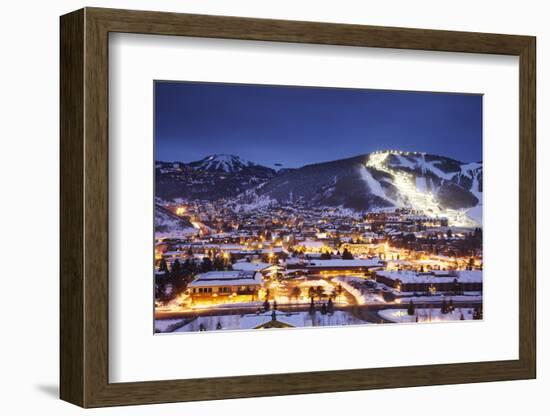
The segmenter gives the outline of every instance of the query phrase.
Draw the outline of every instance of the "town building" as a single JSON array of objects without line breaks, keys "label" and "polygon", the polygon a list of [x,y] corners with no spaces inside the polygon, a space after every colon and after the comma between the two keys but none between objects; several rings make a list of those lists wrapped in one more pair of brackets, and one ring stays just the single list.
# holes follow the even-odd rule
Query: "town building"
[{"label": "town building", "polygon": [[482,292],[482,270],[446,271],[434,271],[421,273],[413,271],[388,271],[384,270],[375,272],[375,280],[399,291],[404,292],[429,293],[444,292],[460,293],[467,292]]},{"label": "town building", "polygon": [[258,300],[260,290],[263,284],[263,279],[261,273],[254,271],[247,271],[234,270],[230,271],[212,271],[205,273],[198,274],[195,279],[188,286],[188,293],[190,296],[193,304],[202,303],[248,302]]},{"label": "town building", "polygon": [[380,267],[382,267],[382,261],[378,258],[374,258],[370,259],[341,259],[319,260],[311,260],[303,265],[306,270],[311,273],[334,272],[344,273],[345,272],[366,272],[370,269]]}]

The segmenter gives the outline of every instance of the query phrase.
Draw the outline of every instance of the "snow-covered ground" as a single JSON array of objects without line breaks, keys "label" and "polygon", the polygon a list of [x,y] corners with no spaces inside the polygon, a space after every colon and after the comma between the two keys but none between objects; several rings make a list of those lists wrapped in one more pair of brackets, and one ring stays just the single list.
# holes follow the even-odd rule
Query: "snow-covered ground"
[{"label": "snow-covered ground", "polygon": [[444,315],[439,308],[426,308],[424,309],[416,309],[414,315],[408,315],[407,310],[405,309],[387,309],[379,311],[378,315],[384,319],[397,323],[413,323],[417,322],[426,323],[435,322],[460,321],[462,316],[465,320],[473,320],[473,309],[469,308],[456,308],[454,311]]},{"label": "snow-covered ground", "polygon": [[403,303],[408,303],[412,299],[414,303],[422,303],[439,302],[446,299],[447,301],[451,299],[455,302],[481,302],[483,298],[482,294],[470,295],[453,295],[455,296],[437,295],[438,294],[430,296],[405,296],[398,299]]},{"label": "snow-covered ground", "polygon": [[[211,316],[201,316],[174,331],[175,332],[190,332],[199,331],[202,326],[207,331],[218,330],[218,327],[223,330],[230,330],[253,329],[272,321],[272,311],[267,312],[258,314],[233,315]],[[336,311],[332,314],[323,315],[318,310],[313,317],[309,312],[288,312],[276,311],[276,320],[292,327],[342,326],[351,325],[370,324],[367,322],[363,321],[344,311]],[[162,325],[165,331],[170,325]],[[156,326],[159,330],[160,328],[157,320]]]},{"label": "snow-covered ground", "polygon": [[356,302],[361,305],[366,304],[373,304],[386,303],[381,295],[373,293],[368,292],[367,288],[358,287],[351,285],[355,282],[360,284],[365,282],[365,280],[360,278],[354,277],[350,277],[338,276],[332,280],[337,284],[339,284],[355,298]]},{"label": "snow-covered ground", "polygon": [[160,239],[179,239],[188,237],[197,234],[197,229],[188,227],[189,228],[185,228],[179,229],[175,228],[167,232],[155,231],[155,238]]},{"label": "snow-covered ground", "polygon": [[389,202],[394,205],[398,205],[397,202],[389,198],[385,193],[381,185],[372,175],[369,170],[365,167],[361,167],[359,171],[360,175],[362,179],[367,185],[371,193]]},{"label": "snow-covered ground", "polygon": [[483,206],[482,204],[478,204],[478,205],[468,210],[468,216],[476,221],[480,224],[482,223],[483,211]]},{"label": "snow-covered ground", "polygon": [[183,319],[180,318],[176,319],[169,319],[155,320],[155,329],[161,332],[165,332],[169,329],[168,328],[183,321]]}]

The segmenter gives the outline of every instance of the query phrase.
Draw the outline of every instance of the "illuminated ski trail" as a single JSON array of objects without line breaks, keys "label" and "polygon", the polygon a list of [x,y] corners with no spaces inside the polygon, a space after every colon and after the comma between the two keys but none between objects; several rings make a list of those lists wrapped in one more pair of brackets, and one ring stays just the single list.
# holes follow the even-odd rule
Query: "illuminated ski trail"
[{"label": "illuminated ski trail", "polygon": [[[396,152],[387,152],[381,152],[371,153],[365,167],[371,167],[377,170],[387,173],[393,177],[393,184],[406,199],[402,205],[416,210],[423,211],[426,215],[438,217],[444,217],[448,219],[449,225],[454,226],[473,227],[478,224],[468,217],[465,210],[443,209],[441,208],[432,192],[423,192],[418,189],[416,185],[414,176],[405,172],[391,169],[386,162],[387,157],[393,153],[399,155],[402,153]],[[424,175],[426,169],[424,155],[422,154],[422,161],[420,167]]]}]

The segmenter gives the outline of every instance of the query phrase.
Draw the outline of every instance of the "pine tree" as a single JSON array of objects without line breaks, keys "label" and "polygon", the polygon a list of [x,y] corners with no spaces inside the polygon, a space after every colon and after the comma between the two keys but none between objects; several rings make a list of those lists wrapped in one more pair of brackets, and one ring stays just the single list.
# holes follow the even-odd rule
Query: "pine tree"
[{"label": "pine tree", "polygon": [[291,297],[296,299],[300,299],[299,298],[301,294],[301,290],[299,286],[294,286],[291,291]]},{"label": "pine tree", "polygon": [[162,272],[167,273],[168,271],[167,263],[165,259],[163,257],[160,261],[159,266],[159,271]]},{"label": "pine tree", "polygon": [[339,283],[337,287],[336,288],[336,292],[338,297],[342,295],[344,289],[343,288],[341,284]]},{"label": "pine tree", "polygon": [[223,271],[224,269],[224,262],[222,258],[220,256],[216,256],[213,262],[213,266],[214,270],[219,271]]},{"label": "pine tree", "polygon": [[332,299],[333,298],[329,298],[327,306],[327,313],[332,315],[334,311],[334,305]]},{"label": "pine tree", "polygon": [[474,320],[482,320],[483,318],[483,313],[482,306],[479,306],[474,308],[473,317]]},{"label": "pine tree", "polygon": [[181,265],[178,259],[176,259],[173,263],[171,269],[171,274],[173,279],[174,279],[180,276],[182,269],[181,270]]},{"label": "pine tree", "polygon": [[208,257],[204,257],[201,264],[201,271],[204,272],[208,272],[213,270],[212,262],[210,258]]},{"label": "pine tree", "polygon": [[441,309],[441,313],[443,314],[447,314],[448,312],[448,307],[446,299],[443,299]]},{"label": "pine tree", "polygon": [[313,297],[312,296],[309,309],[309,313],[312,315],[315,314],[315,306]]},{"label": "pine tree", "polygon": [[342,259],[351,260],[349,259],[354,259],[354,258],[351,252],[346,248],[344,248],[344,250],[342,254]]},{"label": "pine tree", "polygon": [[324,294],[324,290],[322,286],[317,286],[315,289],[315,293],[317,297],[318,297],[320,301]]},{"label": "pine tree", "polygon": [[410,317],[411,316],[415,314],[415,307],[413,302],[411,298],[407,309],[407,313]]}]

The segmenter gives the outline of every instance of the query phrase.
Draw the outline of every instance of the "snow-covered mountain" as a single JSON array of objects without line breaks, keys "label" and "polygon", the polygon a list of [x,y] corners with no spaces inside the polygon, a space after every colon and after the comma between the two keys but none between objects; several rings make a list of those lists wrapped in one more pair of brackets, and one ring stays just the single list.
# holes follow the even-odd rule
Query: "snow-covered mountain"
[{"label": "snow-covered mountain", "polygon": [[452,224],[473,226],[481,223],[482,185],[482,163],[463,163],[446,157],[414,152],[382,151],[340,160],[310,165],[280,174],[253,189],[249,189],[238,198],[237,202],[250,209],[268,204],[290,203],[299,201],[318,206],[339,206],[357,211],[367,211],[386,208],[409,207],[431,216],[448,217]]},{"label": "snow-covered mountain", "polygon": [[188,199],[214,200],[233,197],[270,179],[276,175],[276,171],[272,169],[243,159],[234,155],[213,154],[197,161],[188,163],[176,162],[165,162],[157,161],[155,165],[155,172],[156,196],[165,199],[183,198]]},{"label": "snow-covered mountain", "polygon": [[220,154],[212,154],[198,161],[192,162],[187,165],[196,170],[202,171],[222,173],[241,173],[256,174],[260,176],[267,176],[272,175],[275,171],[272,169],[243,159],[236,155]]},{"label": "snow-covered mountain", "polygon": [[[414,152],[383,151],[370,154],[363,170],[361,172],[371,190],[390,201],[393,206],[402,207],[411,207],[429,215],[442,216],[448,217],[451,223],[458,225],[480,225],[482,220],[482,184],[483,170],[481,162],[465,163],[446,157]],[[390,176],[380,181],[372,181],[366,172],[374,170]],[[397,192],[384,192],[384,182],[390,182]],[[383,195],[376,191],[382,190]]]},{"label": "snow-covered mountain", "polygon": [[481,162],[465,163],[447,157],[415,152],[380,151],[344,159],[308,165],[295,169],[285,169],[278,171],[244,160],[234,155],[211,155],[189,164],[157,162],[156,177],[156,196],[165,199],[181,198],[189,199],[218,200],[222,198],[233,208],[251,210],[272,205],[298,202],[316,207],[340,207],[362,212],[390,208],[412,208],[430,216],[449,218],[450,224],[471,226],[480,225],[482,218],[482,184],[483,170]]}]

